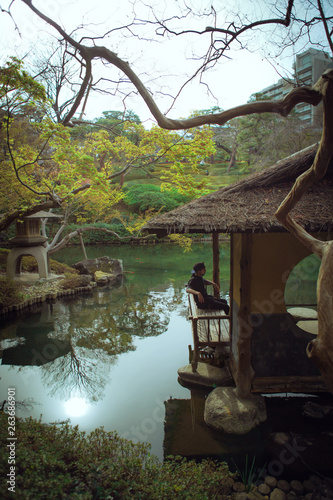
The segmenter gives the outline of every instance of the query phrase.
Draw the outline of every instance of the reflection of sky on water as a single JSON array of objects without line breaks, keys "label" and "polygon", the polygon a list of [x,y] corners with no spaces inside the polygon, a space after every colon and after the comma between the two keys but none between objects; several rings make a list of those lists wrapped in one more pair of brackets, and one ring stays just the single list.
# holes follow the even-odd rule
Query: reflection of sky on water
[{"label": "reflection of sky on water", "polygon": [[[17,400],[32,399],[39,403],[29,414],[36,418],[42,415],[42,421],[47,422],[62,421],[70,418],[72,425],[79,424],[81,430],[91,430],[96,427],[104,426],[106,430],[116,430],[119,434],[134,440],[145,440],[152,443],[153,453],[163,457],[162,448],[164,428],[164,403],[170,396],[188,398],[188,390],[180,386],[177,381],[177,369],[188,363],[187,345],[191,342],[190,328],[185,318],[179,317],[177,313],[173,313],[167,331],[161,336],[135,340],[135,351],[128,352],[119,356],[113,365],[104,360],[100,360],[96,375],[102,373],[105,377],[103,393],[97,401],[91,401],[90,397],[85,399],[83,394],[79,397],[69,395],[67,402],[65,386],[61,392],[62,396],[51,395],[44,370],[44,366],[19,367],[1,365],[2,387],[3,391],[8,387],[15,387]],[[73,398],[77,398],[76,403],[69,405],[68,400],[73,402]],[[22,412],[20,416],[27,416]],[[1,399],[5,399],[5,393]]]},{"label": "reflection of sky on water", "polygon": [[[141,285],[140,295],[134,281],[115,290],[97,289],[93,295],[76,298],[69,301],[59,300],[52,305],[44,304],[42,310],[37,315],[21,317],[0,329],[2,337],[1,348],[5,350],[7,361],[15,364],[1,364],[3,399],[7,387],[15,387],[18,401],[36,401],[36,405],[27,412],[18,409],[18,416],[30,415],[45,422],[63,421],[69,418],[73,425],[79,424],[81,430],[90,430],[102,426],[107,430],[115,430],[128,439],[152,442],[152,452],[163,458],[164,403],[170,396],[185,398],[189,396],[188,390],[178,385],[176,369],[188,363],[187,345],[191,342],[190,324],[186,320],[187,315],[186,296],[183,285],[174,288],[172,281],[168,280],[164,284],[160,283],[159,290],[150,292]],[[23,351],[16,351],[22,347]]]}]

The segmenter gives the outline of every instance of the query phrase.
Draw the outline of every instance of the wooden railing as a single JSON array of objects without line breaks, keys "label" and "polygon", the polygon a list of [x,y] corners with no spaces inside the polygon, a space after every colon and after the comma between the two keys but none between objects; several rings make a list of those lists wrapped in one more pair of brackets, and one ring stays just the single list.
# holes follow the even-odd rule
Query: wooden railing
[{"label": "wooden railing", "polygon": [[195,302],[193,294],[189,293],[188,295],[189,303],[189,319],[191,319],[193,339],[193,356],[191,364],[193,371],[196,371],[201,352],[203,349],[208,347],[215,348],[219,345],[230,345],[230,316],[219,310],[210,310],[198,308]]}]

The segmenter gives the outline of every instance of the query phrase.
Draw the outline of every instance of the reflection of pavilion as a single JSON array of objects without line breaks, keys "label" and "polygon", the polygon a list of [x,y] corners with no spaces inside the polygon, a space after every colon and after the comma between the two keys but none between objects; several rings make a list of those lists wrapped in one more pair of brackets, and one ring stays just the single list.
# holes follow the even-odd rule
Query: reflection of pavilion
[{"label": "reflection of pavilion", "polygon": [[170,399],[165,402],[165,418],[163,452],[165,460],[168,455],[179,455],[188,459],[195,459],[199,460],[208,457],[222,461],[226,461],[231,469],[235,469],[235,463],[243,471],[247,455],[251,464],[253,456],[258,473],[264,465],[267,474],[285,477],[291,474],[295,477],[308,477],[311,471],[331,477],[332,473],[333,445],[333,438],[331,434],[332,417],[322,418],[318,426],[318,418],[309,418],[304,411],[307,404],[312,404],[316,407],[328,408],[327,404],[331,405],[331,399],[324,394],[314,400],[301,397],[266,397],[266,402],[268,413],[268,420],[243,435],[230,434],[214,430],[205,423],[203,418],[206,395],[202,390],[191,389],[191,398],[187,400],[183,399]]},{"label": "reflection of pavilion", "polygon": [[39,366],[50,362],[57,358],[61,357],[70,352],[71,348],[70,342],[53,338],[49,338],[48,334],[54,332],[53,320],[49,304],[44,303],[39,314],[35,314],[27,318],[23,321],[18,322],[15,331],[19,343],[13,347],[5,348],[2,355],[2,364],[6,365],[31,366],[35,365]]},{"label": "reflection of pavilion", "polygon": [[165,402],[166,415],[165,416],[165,430],[163,447],[164,451],[164,459],[169,455],[179,455],[191,459],[198,459],[208,457],[225,460],[231,456],[235,457],[244,455],[244,450],[254,454],[259,457],[262,452],[262,437],[260,427],[254,429],[246,435],[240,436],[227,434],[221,431],[217,431],[208,426],[204,421],[204,409],[207,392],[199,389],[190,388],[191,398],[187,400],[183,399],[170,399]]}]

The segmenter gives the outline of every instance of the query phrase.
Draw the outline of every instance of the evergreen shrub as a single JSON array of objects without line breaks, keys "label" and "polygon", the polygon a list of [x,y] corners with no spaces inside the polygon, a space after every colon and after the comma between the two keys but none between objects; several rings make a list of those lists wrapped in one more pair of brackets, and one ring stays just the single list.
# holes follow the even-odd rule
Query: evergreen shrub
[{"label": "evergreen shrub", "polygon": [[139,185],[133,185],[127,188],[124,201],[132,210],[138,213],[142,213],[149,209],[152,209],[157,211],[166,212],[174,209],[190,200],[190,197],[180,193],[175,189],[168,191],[161,191],[160,186],[149,184],[143,184]]},{"label": "evergreen shrub", "polygon": [[15,438],[15,494],[8,491],[7,476],[9,468],[8,461],[8,415],[0,410],[0,440],[2,452],[0,460],[0,481],[2,498],[39,499],[63,499],[67,498],[84,500],[95,499],[117,499],[184,500],[209,500],[213,498],[229,499],[233,482],[227,464],[204,460],[199,463],[178,457],[169,460],[162,464],[149,451],[150,445],[143,443],[135,444],[120,437],[114,432],[107,432],[99,428],[88,434],[66,423],[56,424],[43,424],[31,418],[26,420],[16,419]]}]

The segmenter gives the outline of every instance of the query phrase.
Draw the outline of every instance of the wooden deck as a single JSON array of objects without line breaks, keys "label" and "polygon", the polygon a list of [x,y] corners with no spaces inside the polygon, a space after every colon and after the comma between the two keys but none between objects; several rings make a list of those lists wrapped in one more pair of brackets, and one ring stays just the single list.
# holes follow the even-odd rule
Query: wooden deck
[{"label": "wooden deck", "polygon": [[192,371],[196,371],[198,362],[200,358],[207,358],[207,352],[203,351],[207,348],[215,348],[222,345],[230,345],[230,316],[219,310],[205,310],[197,308],[193,294],[189,293],[188,295],[189,303],[189,319],[191,319],[194,348],[192,363]]}]

